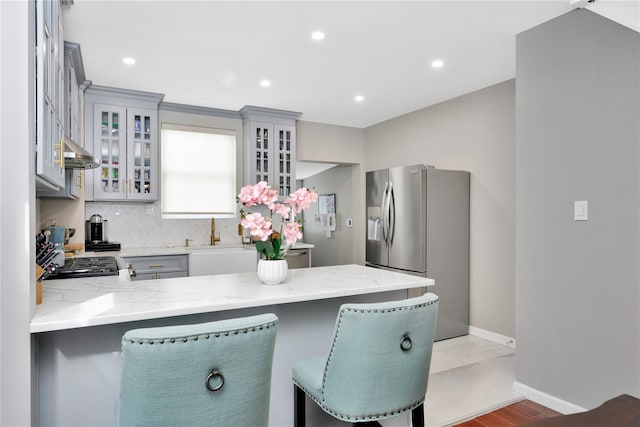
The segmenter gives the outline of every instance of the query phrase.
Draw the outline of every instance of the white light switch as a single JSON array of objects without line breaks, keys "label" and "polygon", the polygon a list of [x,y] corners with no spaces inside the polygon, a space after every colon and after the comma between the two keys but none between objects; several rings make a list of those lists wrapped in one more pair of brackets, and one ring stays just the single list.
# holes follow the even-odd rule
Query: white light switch
[{"label": "white light switch", "polygon": [[588,201],[575,201],[574,204],[574,220],[579,221],[584,221],[588,220]]}]

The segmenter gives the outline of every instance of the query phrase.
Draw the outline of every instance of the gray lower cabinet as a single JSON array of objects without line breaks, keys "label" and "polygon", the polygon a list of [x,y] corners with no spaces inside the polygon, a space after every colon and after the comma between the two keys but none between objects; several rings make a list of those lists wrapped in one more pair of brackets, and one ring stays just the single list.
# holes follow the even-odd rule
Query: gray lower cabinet
[{"label": "gray lower cabinet", "polygon": [[285,259],[287,260],[288,266],[289,269],[306,268],[311,267],[311,249],[305,249],[290,249]]},{"label": "gray lower cabinet", "polygon": [[149,256],[121,257],[127,264],[131,265],[136,274],[131,280],[143,280],[167,278],[188,277],[188,255],[163,255],[161,256]]}]

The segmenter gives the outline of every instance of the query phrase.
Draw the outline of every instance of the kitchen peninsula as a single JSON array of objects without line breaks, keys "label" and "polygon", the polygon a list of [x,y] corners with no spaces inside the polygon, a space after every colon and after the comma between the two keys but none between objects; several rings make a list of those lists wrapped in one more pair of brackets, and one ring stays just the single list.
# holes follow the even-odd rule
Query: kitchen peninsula
[{"label": "kitchen peninsula", "polygon": [[408,289],[434,285],[434,280],[356,265],[343,265],[290,270],[286,281],[279,285],[264,285],[259,282],[255,273],[246,273],[128,282],[116,276],[46,281],[43,286],[43,303],[37,307],[31,323],[31,332],[36,336],[38,353],[38,416],[40,425],[115,425],[115,403],[119,391],[120,371],[120,339],[124,332],[134,328],[195,323],[270,312],[275,313],[280,320],[273,365],[270,414],[270,426],[292,425],[293,409],[291,366],[297,360],[324,353],[328,350],[339,305],[349,302],[370,302],[406,298]]}]

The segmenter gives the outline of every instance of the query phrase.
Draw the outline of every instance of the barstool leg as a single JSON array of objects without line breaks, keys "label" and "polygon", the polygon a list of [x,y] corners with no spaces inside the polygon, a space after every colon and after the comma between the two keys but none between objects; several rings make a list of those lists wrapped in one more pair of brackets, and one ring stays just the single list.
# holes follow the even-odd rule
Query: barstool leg
[{"label": "barstool leg", "polygon": [[294,427],[305,427],[306,423],[305,418],[305,392],[294,383]]},{"label": "barstool leg", "polygon": [[412,410],[412,426],[415,427],[424,427],[425,423],[424,422],[424,404],[420,404],[420,405]]}]

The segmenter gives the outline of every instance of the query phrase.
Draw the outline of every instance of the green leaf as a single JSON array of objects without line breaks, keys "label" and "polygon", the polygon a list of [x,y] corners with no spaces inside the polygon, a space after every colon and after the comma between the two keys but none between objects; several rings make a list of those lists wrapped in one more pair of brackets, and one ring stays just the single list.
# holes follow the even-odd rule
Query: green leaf
[{"label": "green leaf", "polygon": [[280,250],[281,244],[281,239],[279,238],[277,239],[273,239],[272,243],[274,251],[274,258],[272,259],[279,259]]},{"label": "green leaf", "polygon": [[280,237],[276,239],[256,242],[256,250],[261,254],[264,259],[271,260],[278,260],[283,258],[280,253],[282,241]]},{"label": "green leaf", "polygon": [[257,251],[263,255],[266,259],[270,260],[277,259],[276,256],[277,254],[271,241],[267,240],[268,241],[260,241],[256,242],[256,247]]},{"label": "green leaf", "polygon": [[259,242],[256,242],[256,250],[264,257],[268,259],[268,257],[267,250],[265,246],[265,242],[261,241],[257,241]]}]

